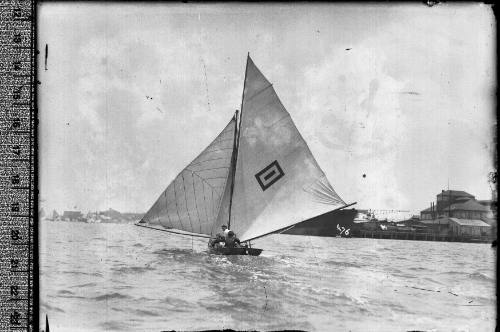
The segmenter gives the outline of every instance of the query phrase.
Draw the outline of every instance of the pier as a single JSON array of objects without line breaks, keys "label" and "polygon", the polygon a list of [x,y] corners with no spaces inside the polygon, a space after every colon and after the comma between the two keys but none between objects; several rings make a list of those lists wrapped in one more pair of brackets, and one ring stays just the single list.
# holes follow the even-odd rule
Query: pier
[{"label": "pier", "polygon": [[483,243],[489,243],[493,240],[488,237],[482,237],[476,238],[460,236],[448,235],[444,235],[431,232],[410,232],[398,231],[376,230],[361,230],[352,233],[352,237],[369,238],[389,239],[404,240],[436,241],[453,242],[460,242]]}]

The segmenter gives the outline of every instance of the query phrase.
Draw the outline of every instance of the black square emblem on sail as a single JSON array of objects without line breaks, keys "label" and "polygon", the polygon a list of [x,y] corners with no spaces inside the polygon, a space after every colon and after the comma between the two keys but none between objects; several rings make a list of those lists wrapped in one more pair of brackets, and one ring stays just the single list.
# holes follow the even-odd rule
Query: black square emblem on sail
[{"label": "black square emblem on sail", "polygon": [[257,180],[263,191],[267,189],[277,181],[284,176],[284,173],[277,161],[275,159],[271,164],[267,166],[262,170],[258,172],[255,176]]}]

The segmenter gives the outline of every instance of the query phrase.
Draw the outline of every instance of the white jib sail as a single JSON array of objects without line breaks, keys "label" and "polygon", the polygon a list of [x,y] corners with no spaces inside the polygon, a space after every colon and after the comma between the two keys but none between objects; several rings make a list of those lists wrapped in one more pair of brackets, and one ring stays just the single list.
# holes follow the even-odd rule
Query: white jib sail
[{"label": "white jib sail", "polygon": [[243,242],[284,228],[327,212],[345,205],[344,201],[337,195],[317,163],[307,145],[294,124],[289,114],[280,101],[272,86],[248,57],[246,70],[237,164],[231,214],[231,228]]},{"label": "white jib sail", "polygon": [[235,130],[235,119],[233,118],[225,128],[207,148],[185,168],[179,174],[169,185],[141,220],[151,225],[160,225],[166,228],[171,228],[193,233],[212,235],[220,204],[223,195],[229,172],[234,142]]}]

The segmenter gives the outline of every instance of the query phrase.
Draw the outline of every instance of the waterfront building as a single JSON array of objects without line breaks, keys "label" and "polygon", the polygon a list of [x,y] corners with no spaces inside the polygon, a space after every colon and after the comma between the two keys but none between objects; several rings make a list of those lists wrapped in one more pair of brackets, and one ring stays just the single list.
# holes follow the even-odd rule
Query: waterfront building
[{"label": "waterfront building", "polygon": [[443,191],[436,196],[436,203],[431,202],[431,207],[421,211],[421,220],[432,220],[432,219],[448,217],[476,220],[484,220],[487,218],[491,218],[492,212],[486,204],[481,204],[482,201],[477,201],[474,196],[464,191],[448,190],[441,190]]},{"label": "waterfront building", "polygon": [[83,214],[79,211],[64,211],[63,214],[62,219],[68,221],[82,221],[83,219]]},{"label": "waterfront building", "polygon": [[420,220],[420,223],[424,226],[426,226],[426,230],[436,234],[443,235],[443,236],[448,235],[449,231],[449,222],[450,224],[449,218],[437,218],[435,219],[430,219]]},{"label": "waterfront building", "polygon": [[482,238],[489,237],[491,234],[491,229],[492,227],[488,224],[480,220],[463,219],[453,218],[448,218],[449,220],[450,232],[455,236],[459,237]]},{"label": "waterfront building", "polygon": [[449,205],[453,203],[466,201],[471,200],[475,200],[475,196],[472,195],[464,191],[452,190],[442,190],[442,192],[436,195],[436,210],[442,210],[446,209]]}]

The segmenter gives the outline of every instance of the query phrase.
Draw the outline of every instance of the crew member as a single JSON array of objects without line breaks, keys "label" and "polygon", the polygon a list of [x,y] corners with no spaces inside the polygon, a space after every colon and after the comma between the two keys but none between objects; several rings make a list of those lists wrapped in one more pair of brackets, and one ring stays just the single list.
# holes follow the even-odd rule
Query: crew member
[{"label": "crew member", "polygon": [[209,241],[209,245],[213,247],[217,244],[222,245],[222,243],[225,243],[227,234],[230,231],[226,228],[228,227],[224,224],[220,226],[222,227],[220,228],[223,230],[215,235],[215,239],[210,239]]},{"label": "crew member", "polygon": [[240,241],[235,235],[233,231],[229,231],[228,234],[228,235],[225,240],[225,246],[228,247],[241,247],[240,242]]}]

